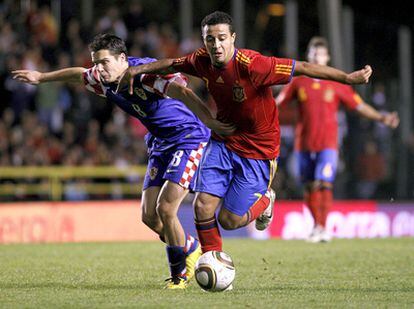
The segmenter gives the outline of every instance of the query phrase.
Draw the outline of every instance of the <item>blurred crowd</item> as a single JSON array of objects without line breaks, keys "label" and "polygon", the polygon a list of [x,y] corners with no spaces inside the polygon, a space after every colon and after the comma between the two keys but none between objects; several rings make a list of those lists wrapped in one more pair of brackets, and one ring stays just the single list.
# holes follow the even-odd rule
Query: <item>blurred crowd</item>
[{"label": "blurred crowd", "polygon": [[[82,86],[54,83],[47,83],[36,86],[19,83],[11,79],[9,72],[15,69],[28,69],[47,71],[70,66],[91,67],[91,61],[87,45],[96,33],[111,32],[126,40],[130,55],[159,58],[180,56],[189,53],[202,45],[198,28],[194,30],[193,36],[187,40],[179,41],[176,27],[169,22],[159,23],[153,20],[139,0],[129,1],[127,6],[108,6],[94,21],[92,29],[83,27],[78,18],[56,21],[47,3],[31,1],[25,10],[21,3],[7,2],[0,5],[0,95],[2,99],[0,106],[0,166],[93,165],[129,165],[146,163],[146,148],[143,140],[146,130],[136,119],[131,118],[116,107],[108,105],[103,99],[88,93]],[[342,151],[336,187],[338,199],[354,197],[370,198],[379,193],[378,186],[387,186],[392,191],[393,164],[391,132],[381,125],[364,121],[341,110],[339,116]],[[296,115],[288,110],[281,112],[283,144],[277,179],[279,198],[299,198],[301,193],[293,153],[293,128]],[[371,90],[367,101],[380,110],[388,109],[384,85],[378,83]],[[210,104],[212,103],[201,83],[191,78],[191,87]],[[280,90],[275,87],[275,94]]]}]

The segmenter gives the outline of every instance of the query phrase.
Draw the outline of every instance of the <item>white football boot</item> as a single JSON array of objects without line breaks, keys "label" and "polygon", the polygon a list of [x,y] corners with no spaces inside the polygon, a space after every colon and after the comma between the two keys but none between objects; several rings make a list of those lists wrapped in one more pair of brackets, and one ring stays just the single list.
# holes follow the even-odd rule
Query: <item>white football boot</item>
[{"label": "white football boot", "polygon": [[273,210],[275,202],[276,195],[273,189],[268,189],[265,195],[269,198],[270,202],[268,206],[258,218],[256,219],[255,224],[256,229],[260,231],[264,230],[268,227],[271,222],[273,218]]}]

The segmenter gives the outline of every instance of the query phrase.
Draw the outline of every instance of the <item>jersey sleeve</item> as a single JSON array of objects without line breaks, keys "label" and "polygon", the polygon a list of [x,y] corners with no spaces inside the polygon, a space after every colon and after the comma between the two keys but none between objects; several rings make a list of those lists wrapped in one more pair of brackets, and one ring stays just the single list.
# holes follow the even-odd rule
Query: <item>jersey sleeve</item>
[{"label": "jersey sleeve", "polygon": [[276,104],[279,106],[283,106],[287,104],[293,100],[295,98],[296,98],[296,79],[293,79],[291,82],[284,86],[276,98]]},{"label": "jersey sleeve", "polygon": [[200,52],[199,50],[198,50],[193,53],[186,56],[174,59],[173,66],[174,69],[178,72],[180,72],[199,77],[199,76],[196,70],[195,65],[196,62]]},{"label": "jersey sleeve", "polygon": [[102,97],[106,97],[106,88],[102,83],[99,76],[96,66],[93,67],[88,69],[86,69],[83,73],[83,81],[86,88],[88,90]]},{"label": "jersey sleeve", "polygon": [[143,74],[140,76],[140,80],[144,89],[152,93],[155,93],[163,97],[167,97],[168,86],[173,82],[177,83],[184,86],[187,86],[187,78],[183,74],[179,73],[165,75],[164,76],[152,74]]},{"label": "jersey sleeve", "polygon": [[261,87],[288,83],[292,78],[294,71],[295,65],[295,61],[292,59],[272,57],[262,56],[264,55],[259,55],[254,57],[249,67],[249,71],[250,77],[252,81],[256,87]]},{"label": "jersey sleeve", "polygon": [[357,108],[363,101],[361,97],[355,92],[351,86],[342,84],[339,84],[339,87],[337,87],[337,93],[340,99],[341,103],[345,105],[348,109],[353,110]]}]

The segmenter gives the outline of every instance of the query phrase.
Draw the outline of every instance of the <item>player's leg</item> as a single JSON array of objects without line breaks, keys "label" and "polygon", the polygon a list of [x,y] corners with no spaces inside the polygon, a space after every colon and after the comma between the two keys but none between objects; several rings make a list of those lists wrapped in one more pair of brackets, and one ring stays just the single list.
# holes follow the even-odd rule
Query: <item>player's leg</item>
[{"label": "player's leg", "polygon": [[143,185],[143,189],[141,201],[142,201],[141,208],[142,210],[141,215],[141,219],[145,225],[146,225],[151,229],[158,234],[161,240],[164,241],[163,229],[163,225],[157,213],[156,209],[157,205],[158,195],[164,182],[163,175],[166,169],[167,165],[165,160],[162,154],[157,154],[151,153],[148,159],[148,164],[146,173],[144,179]]},{"label": "player's leg", "polygon": [[316,152],[302,151],[295,153],[299,166],[299,170],[302,183],[304,187],[304,202],[308,208],[311,214],[314,221],[314,225],[312,228],[311,233],[307,236],[307,241],[312,242],[319,242],[320,226],[320,205],[321,201],[320,182],[319,180],[315,180],[315,175],[317,154]]},{"label": "player's leg", "polygon": [[178,184],[170,181],[166,181],[160,193],[157,205],[157,211],[164,227],[164,234],[166,245],[167,256],[169,263],[171,278],[167,284],[167,288],[185,288],[187,279],[186,272],[186,241],[187,237],[177,215],[180,204],[188,193],[188,189],[183,188]]},{"label": "player's leg", "polygon": [[308,181],[305,185],[305,191],[304,195],[305,203],[310,211],[311,214],[314,220],[314,224],[310,234],[307,238],[307,242],[320,242],[321,233],[323,229],[321,225],[321,188],[319,180],[314,180],[312,181]]},{"label": "player's leg", "polygon": [[219,207],[221,199],[225,194],[230,184],[232,177],[232,171],[231,154],[223,143],[211,139],[207,146],[198,171],[197,176],[195,189],[196,195],[194,202],[195,224],[203,252],[215,250],[222,251],[222,241],[215,211]]},{"label": "player's leg", "polygon": [[141,211],[142,209],[141,216],[142,222],[156,233],[157,233],[162,241],[164,241],[163,230],[163,225],[161,220],[157,213],[156,209],[158,197],[161,187],[157,186],[151,186],[150,188],[144,189],[142,193],[141,204]]},{"label": "player's leg", "polygon": [[258,227],[257,220],[261,216],[265,216],[267,220],[261,221],[259,227],[262,230],[266,228],[271,221],[274,203],[274,192],[269,188],[276,169],[276,160],[258,160],[241,158],[234,154],[233,159],[235,170],[235,175],[232,180],[231,184],[223,200],[223,206],[220,211],[219,216],[219,223],[226,229],[236,229],[246,225],[255,220]]},{"label": "player's leg", "polygon": [[202,252],[213,251],[222,251],[222,240],[216,216],[216,210],[220,204],[221,198],[208,193],[202,192],[197,192],[194,202],[195,224],[199,240],[202,248]]},{"label": "player's leg", "polygon": [[163,224],[165,241],[167,245],[166,249],[171,271],[171,280],[167,283],[167,288],[185,288],[187,280],[193,276],[196,259],[201,255],[201,249],[197,239],[185,232],[177,216],[178,210],[182,201],[192,188],[194,184],[193,177],[198,167],[203,150],[205,144],[200,144],[198,148],[191,150],[178,150],[171,154],[169,164],[164,175],[165,183],[161,189],[157,204],[157,212]]},{"label": "player's leg", "polygon": [[315,172],[315,177],[320,183],[320,193],[321,197],[320,206],[320,218],[319,223],[322,228],[321,237],[320,241],[325,242],[330,241],[331,238],[329,234],[326,230],[326,220],[333,202],[333,185],[335,178],[337,169],[338,161],[338,154],[337,150],[333,149],[326,149],[318,153],[317,162]]}]

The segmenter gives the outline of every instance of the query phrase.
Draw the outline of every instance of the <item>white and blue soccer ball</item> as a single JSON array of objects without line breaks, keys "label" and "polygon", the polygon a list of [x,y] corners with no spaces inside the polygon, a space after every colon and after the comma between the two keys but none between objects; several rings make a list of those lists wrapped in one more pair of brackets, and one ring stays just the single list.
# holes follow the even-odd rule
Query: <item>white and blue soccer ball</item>
[{"label": "white and blue soccer ball", "polygon": [[232,284],[234,280],[235,276],[235,268],[231,257],[227,254],[223,252],[215,251],[208,251],[201,256],[198,260],[195,267],[195,277],[197,282],[202,289],[211,292],[216,292],[223,291],[229,288]]}]

